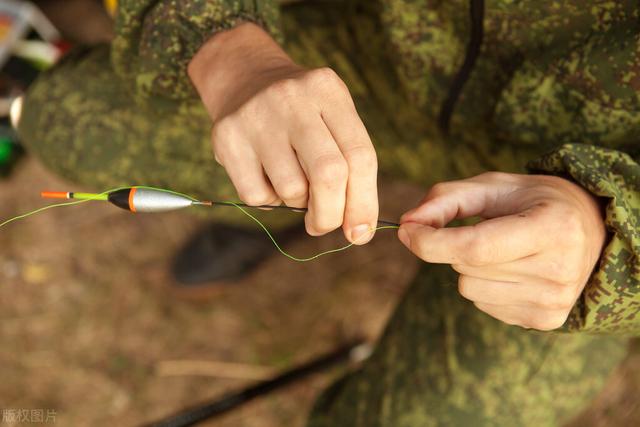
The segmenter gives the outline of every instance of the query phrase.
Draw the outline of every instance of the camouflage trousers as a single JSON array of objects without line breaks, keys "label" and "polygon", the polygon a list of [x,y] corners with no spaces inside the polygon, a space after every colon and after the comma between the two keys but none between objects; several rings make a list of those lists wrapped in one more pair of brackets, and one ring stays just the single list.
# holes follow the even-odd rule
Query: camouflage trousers
[{"label": "camouflage trousers", "polygon": [[[397,309],[373,355],[362,368],[337,382],[319,399],[309,419],[309,426],[411,427],[444,425],[529,426],[557,425],[581,410],[602,387],[608,375],[625,355],[625,341],[617,338],[576,334],[544,333],[508,326],[485,315],[456,293],[456,277],[449,267],[424,265]],[[224,172],[213,160],[209,142],[211,124],[199,101],[180,102],[136,97],[131,84],[118,79],[110,66],[108,45],[74,52],[34,84],[26,99],[19,131],[30,148],[50,168],[66,178],[98,190],[124,185],[143,184],[163,187],[200,196],[233,198],[235,192]],[[360,113],[373,138],[383,173],[427,185],[441,180],[470,175],[487,169],[522,171],[523,160],[532,153],[510,152],[484,156],[482,146],[456,146],[437,134],[431,118],[421,117],[396,98],[384,65],[375,58],[360,58],[352,47],[347,29],[308,10],[285,10],[284,23],[288,50],[296,60],[310,66],[331,65],[350,87]],[[235,221],[243,216],[222,210],[214,214],[220,221]],[[262,219],[274,227],[273,215],[262,214]],[[376,43],[374,27],[370,43]]]}]

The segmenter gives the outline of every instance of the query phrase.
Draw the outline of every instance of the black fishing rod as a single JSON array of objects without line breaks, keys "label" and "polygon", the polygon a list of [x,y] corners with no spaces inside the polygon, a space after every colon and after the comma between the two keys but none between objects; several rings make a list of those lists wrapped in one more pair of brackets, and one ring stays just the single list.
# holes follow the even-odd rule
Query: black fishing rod
[{"label": "black fishing rod", "polygon": [[366,359],[371,354],[371,346],[362,340],[358,339],[331,352],[281,374],[271,379],[238,391],[233,392],[184,410],[160,420],[145,425],[145,427],[184,427],[191,426],[203,421],[217,417],[245,404],[258,397],[304,379],[314,374],[325,370],[335,365],[348,362],[358,363]]}]

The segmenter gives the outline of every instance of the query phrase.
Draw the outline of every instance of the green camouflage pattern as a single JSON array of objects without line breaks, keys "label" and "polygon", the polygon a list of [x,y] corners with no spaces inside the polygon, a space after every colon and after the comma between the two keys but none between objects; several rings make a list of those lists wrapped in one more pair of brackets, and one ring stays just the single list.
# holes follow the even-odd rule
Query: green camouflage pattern
[{"label": "green camouflage pattern", "polygon": [[116,36],[111,45],[111,58],[114,70],[131,85],[137,94],[152,97],[156,95],[174,99],[193,99],[197,94],[186,73],[187,64],[203,43],[218,31],[231,28],[240,22],[247,21],[255,22],[270,30],[273,35],[278,37],[278,9],[276,3],[253,0],[120,0],[117,9],[115,26]]},{"label": "green camouflage pattern", "polygon": [[310,427],[347,427],[514,426],[556,426],[569,419],[591,400],[602,387],[609,372],[626,354],[626,346],[619,338],[608,336],[596,337],[584,334],[544,333],[507,325],[488,316],[458,295],[456,274],[448,267],[440,265],[425,265],[395,313],[378,345],[378,349],[361,369],[331,386],[316,403],[309,423]]},{"label": "green camouflage pattern", "polygon": [[[541,333],[508,326],[481,313],[456,294],[454,273],[447,267],[424,265],[368,363],[326,392],[310,418],[311,426],[550,425],[560,424],[588,402],[625,353],[623,337],[640,333],[639,305],[640,131],[638,31],[639,4],[629,1],[613,1],[487,0],[483,50],[452,115],[450,134],[440,133],[435,120],[455,73],[462,62],[469,33],[468,2],[464,0],[371,0],[294,2],[278,11],[276,1],[202,0],[129,0],[120,3],[117,19],[117,37],[112,45],[76,51],[29,88],[19,134],[51,170],[95,190],[134,184],[160,186],[208,198],[234,198],[233,186],[213,158],[209,142],[211,123],[186,76],[186,64],[205,38],[244,19],[262,24],[279,38],[282,33],[285,47],[295,60],[307,66],[331,66],[348,84],[360,114],[376,146],[381,173],[427,186],[442,180],[466,177],[489,170],[524,173],[528,170],[570,178],[604,201],[609,238],[598,265],[563,329],[574,333]],[[222,221],[244,221],[235,211],[211,210]],[[272,228],[281,222],[279,215],[260,213]]]}]

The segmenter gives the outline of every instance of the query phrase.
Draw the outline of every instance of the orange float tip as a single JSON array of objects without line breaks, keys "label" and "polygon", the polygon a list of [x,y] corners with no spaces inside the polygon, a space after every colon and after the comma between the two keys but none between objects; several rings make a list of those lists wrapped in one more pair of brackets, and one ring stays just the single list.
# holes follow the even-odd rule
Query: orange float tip
[{"label": "orange float tip", "polygon": [[69,197],[69,193],[67,192],[53,191],[42,191],[41,193],[41,197],[45,198],[54,199],[68,199]]}]

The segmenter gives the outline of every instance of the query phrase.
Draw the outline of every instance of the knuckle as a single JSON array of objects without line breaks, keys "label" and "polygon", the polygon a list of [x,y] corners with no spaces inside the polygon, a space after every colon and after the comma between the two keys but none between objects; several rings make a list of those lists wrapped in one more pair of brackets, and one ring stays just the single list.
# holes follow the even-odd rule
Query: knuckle
[{"label": "knuckle", "polygon": [[221,143],[221,140],[217,139],[214,133],[214,130],[212,130],[211,141],[211,146],[213,150],[214,155],[217,161],[222,160],[223,145],[225,145]]},{"label": "knuckle", "polygon": [[557,298],[557,303],[554,308],[562,310],[570,310],[576,302],[578,295],[574,288],[570,286],[563,286],[558,293]]},{"label": "knuckle", "polygon": [[346,87],[335,71],[329,67],[322,67],[313,70],[309,72],[309,76],[312,81],[317,85],[321,87],[335,86],[339,86]]},{"label": "knuckle", "polygon": [[498,181],[512,181],[514,178],[514,174],[504,172],[494,171],[489,171],[481,174],[477,176],[477,179],[482,182],[491,181],[489,182]]},{"label": "knuckle", "polygon": [[448,187],[449,187],[447,183],[441,182],[442,183],[437,183],[431,187],[426,198],[431,199],[445,195],[448,191]]},{"label": "knuckle", "polygon": [[575,301],[575,294],[572,287],[559,285],[549,285],[551,286],[546,286],[538,292],[536,303],[540,306],[549,309],[559,310],[562,309],[568,309],[572,307]]},{"label": "knuckle", "polygon": [[462,256],[464,259],[466,264],[473,267],[480,267],[489,263],[492,258],[492,246],[487,240],[487,238],[481,235],[476,235],[471,238],[466,246],[466,250]]},{"label": "knuckle", "polygon": [[226,151],[224,144],[214,142],[212,145],[213,147],[214,158],[218,164],[223,165],[224,165],[227,160],[227,156]]},{"label": "knuckle", "polygon": [[228,118],[224,118],[219,120],[213,125],[211,134],[213,142],[217,144],[232,138],[235,132],[235,125],[232,119]]},{"label": "knuckle", "polygon": [[364,145],[361,145],[345,150],[344,155],[346,160],[348,164],[355,168],[373,169],[377,169],[377,158],[376,153],[372,146]]},{"label": "knuckle", "polygon": [[215,125],[212,129],[211,136],[211,140],[214,154],[220,163],[224,163],[234,156],[233,146],[234,148],[233,140],[235,131],[232,124],[226,121]]},{"label": "knuckle", "polygon": [[573,215],[568,218],[564,225],[564,233],[563,240],[565,240],[565,244],[572,248],[576,248],[581,247],[585,244],[586,236],[581,219],[576,216],[578,215]]},{"label": "knuckle", "polygon": [[346,181],[349,172],[347,163],[346,163],[345,159],[338,155],[326,155],[320,157],[315,160],[311,169],[310,174],[317,181],[324,184],[328,184],[336,182],[342,182]]},{"label": "knuckle", "polygon": [[467,276],[461,275],[460,274],[458,281],[458,291],[460,295],[469,300],[473,300],[471,292],[471,287]]},{"label": "knuckle", "polygon": [[573,285],[578,283],[580,279],[580,274],[576,267],[575,269],[574,263],[568,262],[567,257],[566,256],[561,258],[559,255],[559,259],[555,259],[548,262],[545,269],[549,278],[555,282],[564,285]]},{"label": "knuckle", "polygon": [[310,221],[309,226],[316,232],[320,234],[325,234],[330,232],[340,227],[342,223],[342,219],[338,219],[322,218],[316,217]]},{"label": "knuckle", "polygon": [[304,182],[301,180],[288,180],[280,185],[278,192],[281,197],[286,200],[293,200],[302,198],[306,196],[308,191],[306,182]]},{"label": "knuckle", "polygon": [[269,192],[265,191],[253,190],[242,190],[238,192],[239,198],[244,202],[249,205],[256,206],[267,204],[273,200],[273,196]]},{"label": "knuckle", "polygon": [[549,217],[556,219],[557,228],[562,232],[561,236],[563,241],[567,241],[567,239],[571,239],[577,236],[582,236],[584,232],[582,219],[579,211],[572,205],[565,201],[555,200],[549,204]]},{"label": "knuckle", "polygon": [[451,268],[458,273],[462,275],[465,275],[469,270],[465,265],[461,264],[451,264]]}]

